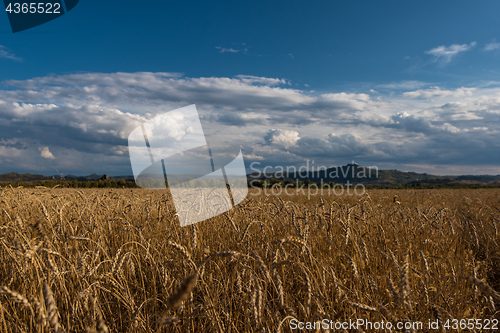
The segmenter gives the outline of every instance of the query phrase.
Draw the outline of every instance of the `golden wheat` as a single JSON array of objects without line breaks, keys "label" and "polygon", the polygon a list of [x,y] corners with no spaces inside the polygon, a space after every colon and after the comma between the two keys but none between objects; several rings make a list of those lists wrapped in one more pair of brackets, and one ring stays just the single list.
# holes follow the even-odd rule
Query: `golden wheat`
[{"label": "golden wheat", "polygon": [[497,318],[500,305],[500,191],[495,189],[473,190],[369,190],[365,196],[252,195],[231,211],[189,227],[181,228],[175,213],[175,207],[168,191],[133,189],[27,189],[0,188],[0,287],[0,330],[8,332],[113,332],[290,332],[289,322],[294,319],[305,322],[326,319],[337,321],[370,317],[374,321],[417,321],[440,320],[440,330],[448,318]]}]

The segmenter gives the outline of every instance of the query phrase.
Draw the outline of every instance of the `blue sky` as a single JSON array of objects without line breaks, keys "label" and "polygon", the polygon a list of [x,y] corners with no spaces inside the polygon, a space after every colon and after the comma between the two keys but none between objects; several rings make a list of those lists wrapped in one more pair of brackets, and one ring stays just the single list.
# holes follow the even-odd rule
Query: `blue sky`
[{"label": "blue sky", "polygon": [[266,165],[302,165],[308,159],[327,166],[356,162],[385,168],[441,174],[500,174],[500,145],[497,140],[500,129],[500,3],[496,1],[341,1],[163,2],[98,2],[82,1],[71,12],[44,25],[15,34],[11,32],[6,13],[0,15],[0,173],[13,171],[53,174],[56,168],[61,172],[76,174],[102,173],[131,174],[126,139],[134,127],[160,113],[194,103],[213,120],[214,131],[225,131],[228,140],[241,143],[247,164],[256,161]]}]

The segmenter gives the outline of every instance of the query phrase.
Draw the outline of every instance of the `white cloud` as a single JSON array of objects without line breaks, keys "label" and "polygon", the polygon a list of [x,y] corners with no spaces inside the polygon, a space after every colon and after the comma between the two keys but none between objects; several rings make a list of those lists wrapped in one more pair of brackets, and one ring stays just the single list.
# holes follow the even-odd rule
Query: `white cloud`
[{"label": "white cloud", "polygon": [[488,44],[484,47],[484,51],[494,51],[492,50],[500,49],[500,42],[492,42]]},{"label": "white cloud", "polygon": [[446,131],[454,133],[460,132],[460,129],[448,123],[444,123],[441,127],[444,131]]},{"label": "white cloud", "polygon": [[348,93],[343,92],[339,93],[336,93],[324,94],[321,96],[328,100],[340,101],[344,101],[348,102],[353,101],[368,101],[371,97],[367,94],[360,93],[362,94]]},{"label": "white cloud", "polygon": [[411,81],[392,82],[394,83],[383,84],[377,85],[377,87],[382,88],[393,90],[404,89],[402,90],[412,89],[416,89],[426,85],[425,82],[410,80]]},{"label": "white cloud", "polygon": [[403,96],[411,98],[422,98],[445,97],[459,97],[472,96],[472,94],[477,88],[466,88],[462,87],[455,90],[441,90],[439,87],[435,86],[430,89],[412,91],[403,93]]},{"label": "white cloud", "polygon": [[292,130],[272,129],[265,135],[265,139],[268,144],[282,146],[286,148],[293,146],[295,146],[300,138],[298,132]]},{"label": "white cloud", "polygon": [[469,50],[475,46],[477,42],[472,42],[469,44],[452,44],[451,46],[447,47],[443,45],[430,50],[425,52],[427,54],[433,55],[435,60],[440,61],[443,65],[447,64],[458,54]]},{"label": "white cloud", "polygon": [[300,90],[280,88],[274,85],[285,83],[284,79],[263,78],[251,76],[241,76],[233,78],[218,77],[185,78],[176,73],[114,73],[110,74],[92,73],[36,78],[23,81],[5,81],[10,85],[21,89],[12,92],[6,91],[0,91],[0,100],[2,96],[16,100],[22,100],[42,103],[49,99],[63,100],[78,105],[103,105],[112,106],[123,105],[124,98],[136,104],[142,105],[144,110],[144,103],[153,104],[160,102],[165,106],[165,101],[175,107],[180,103],[186,104],[191,103],[224,107],[238,108],[244,110],[266,110],[314,103],[317,99]]},{"label": "white cloud", "polygon": [[[56,167],[66,173],[84,174],[93,172],[112,173],[110,169],[115,168],[115,174],[131,174],[128,157],[127,138],[132,129],[159,114],[190,104],[196,104],[202,119],[218,125],[208,129],[222,136],[225,141],[241,145],[248,161],[257,160],[267,163],[293,164],[308,159],[324,164],[345,163],[353,160],[370,165],[429,165],[471,163],[482,165],[500,164],[500,87],[493,85],[452,89],[434,86],[424,90],[421,83],[395,82],[380,92],[375,100],[363,91],[353,92],[336,91],[319,94],[292,88],[287,80],[243,75],[232,78],[221,77],[190,78],[174,73],[90,73],[35,78],[28,80],[3,82],[8,88],[0,91],[0,156],[0,167],[4,170],[25,168],[26,172],[39,169],[49,173]],[[47,150],[45,158],[31,162],[34,155],[42,154],[45,146]],[[57,159],[53,160],[48,147],[56,153]],[[415,90],[400,93],[404,86]],[[366,92],[377,85],[367,86]]]},{"label": "white cloud", "polygon": [[241,50],[237,50],[232,48],[227,48],[217,47],[215,48],[220,50],[218,51],[221,53],[227,53],[225,52],[233,53],[237,53]]},{"label": "white cloud", "polygon": [[7,48],[4,46],[0,45],[0,58],[9,59],[9,60],[18,61],[23,61],[21,60],[23,59],[18,57]]},{"label": "white cloud", "polygon": [[339,108],[345,108],[355,110],[361,110],[368,106],[371,97],[367,94],[361,93],[362,94],[340,92],[342,93],[337,93],[321,94],[321,103],[328,103],[333,106],[334,104]]},{"label": "white cloud", "polygon": [[51,152],[49,151],[49,147],[40,147],[39,149],[41,152],[41,156],[46,159],[55,159],[55,158]]},{"label": "white cloud", "polygon": [[286,84],[291,85],[289,84],[291,83],[284,79],[272,78],[260,77],[248,75],[237,75],[236,78],[240,80],[242,82],[246,84],[252,84],[257,83],[269,86],[273,86],[282,84]]},{"label": "white cloud", "polygon": [[227,48],[219,46],[214,47],[219,50],[220,53],[235,53],[242,52],[246,54],[248,53],[248,47],[244,46],[247,44],[243,43],[232,43],[241,46],[241,48],[236,48],[236,49],[232,47]]}]

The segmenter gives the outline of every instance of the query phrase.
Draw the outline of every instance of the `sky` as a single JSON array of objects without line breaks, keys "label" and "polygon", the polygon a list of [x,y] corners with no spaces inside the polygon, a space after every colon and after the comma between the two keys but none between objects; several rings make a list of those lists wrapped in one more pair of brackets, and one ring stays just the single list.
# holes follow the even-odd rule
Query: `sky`
[{"label": "sky", "polygon": [[140,2],[123,0],[119,5],[112,1],[82,1],[70,12],[45,24],[22,32],[12,33],[6,12],[0,13],[0,173],[15,172],[85,175],[91,174],[130,175],[132,171],[127,138],[135,128],[160,114],[194,104],[212,133],[216,133],[226,142],[240,145],[248,169],[269,166],[298,166],[313,162],[317,166],[335,166],[355,162],[362,165],[442,175],[475,174],[500,174],[500,19],[500,2],[489,0],[479,2],[461,1],[258,1],[246,2],[164,1]]}]

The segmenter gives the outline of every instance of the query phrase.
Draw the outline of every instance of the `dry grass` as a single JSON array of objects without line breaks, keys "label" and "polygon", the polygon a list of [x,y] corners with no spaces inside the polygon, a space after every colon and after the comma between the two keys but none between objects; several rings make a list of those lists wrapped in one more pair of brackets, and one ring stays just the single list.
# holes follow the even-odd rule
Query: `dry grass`
[{"label": "dry grass", "polygon": [[313,321],[325,318],[335,321],[362,318],[374,321],[423,321],[453,318],[498,318],[500,313],[500,190],[372,190],[362,197],[352,196],[294,197],[250,196],[237,208],[223,215],[190,227],[181,228],[175,216],[175,209],[167,192],[151,190],[128,190],[12,189],[0,189],[0,331],[15,332],[289,332],[288,320]]}]

